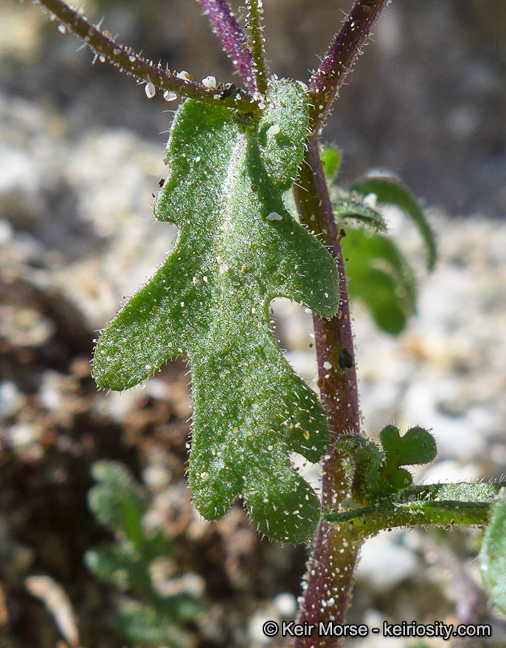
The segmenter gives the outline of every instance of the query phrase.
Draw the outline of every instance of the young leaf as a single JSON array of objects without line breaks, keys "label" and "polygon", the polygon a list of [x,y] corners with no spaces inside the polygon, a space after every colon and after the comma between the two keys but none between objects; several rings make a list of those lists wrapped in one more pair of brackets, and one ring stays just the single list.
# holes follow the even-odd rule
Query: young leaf
[{"label": "young leaf", "polygon": [[[141,518],[148,506],[148,501],[143,495],[140,487],[126,467],[117,462],[100,461],[93,464],[92,473],[101,482],[90,491],[90,505],[98,520],[116,532],[116,542],[106,545],[102,545],[86,552],[85,561],[91,572],[101,580],[116,587],[123,592],[127,591],[148,604],[134,609],[142,609],[144,617],[156,620],[156,627],[164,632],[169,629],[171,636],[184,638],[181,622],[192,620],[202,611],[202,605],[198,599],[189,592],[183,591],[162,594],[158,590],[153,579],[157,561],[164,560],[171,554],[172,548],[171,542],[160,532],[155,533],[147,532],[143,527]],[[128,633],[130,625],[123,630]]]},{"label": "young leaf", "polygon": [[349,294],[352,299],[361,299],[369,308],[378,326],[389,334],[398,334],[405,328],[407,319],[416,309],[416,286],[413,271],[401,251],[392,240],[380,234],[362,229],[354,229],[347,227],[341,242],[349,281]]},{"label": "young leaf", "polygon": [[404,213],[410,217],[418,228],[426,246],[427,254],[427,264],[430,271],[434,268],[437,257],[437,249],[434,236],[432,229],[417,202],[407,190],[396,180],[392,178],[380,177],[370,177],[352,186],[351,190],[356,192],[364,196],[370,194],[376,194],[378,204],[391,204],[400,208]]},{"label": "young leaf", "polygon": [[486,529],[479,557],[482,579],[487,593],[491,602],[497,606],[506,615],[506,488],[499,493],[498,501],[493,506],[490,521]]},{"label": "young leaf", "polygon": [[326,146],[321,151],[320,157],[323,165],[324,172],[326,179],[330,181],[335,179],[339,171],[342,156],[340,150],[332,146]]},{"label": "young leaf", "polygon": [[434,460],[437,454],[437,447],[434,437],[426,430],[420,427],[411,428],[401,438],[398,427],[390,425],[381,430],[380,439],[385,456],[385,461],[379,476],[379,481],[384,483],[396,490],[408,487],[413,483],[411,474],[400,466],[415,465],[429,463]]},{"label": "young leaf", "polygon": [[89,490],[88,499],[90,508],[101,523],[114,531],[120,531],[134,546],[138,546],[142,539],[141,519],[147,507],[145,499],[140,488],[135,482],[129,471],[121,464],[117,462],[103,462],[94,463],[93,476],[101,482]]},{"label": "young leaf", "polygon": [[114,585],[121,590],[131,587],[136,575],[132,573],[139,561],[138,557],[122,544],[111,544],[101,546],[92,550],[88,550],[85,554],[84,558],[87,567],[96,577],[105,582]]},{"label": "young leaf", "polygon": [[341,434],[335,447],[345,454],[352,464],[352,478],[351,489],[354,501],[361,506],[367,506],[370,502],[372,491],[378,487],[379,473],[380,469],[385,459],[384,454],[376,444],[364,437],[356,434]]},{"label": "young leaf", "polygon": [[258,123],[237,119],[231,110],[187,100],[176,113],[167,149],[169,176],[154,207],[158,220],[174,222],[181,229],[176,247],[146,287],[130,300],[100,337],[95,353],[94,372],[98,385],[108,389],[127,389],[148,377],[170,357],[182,353],[188,358],[192,377],[193,431],[189,479],[195,505],[205,518],[214,520],[224,516],[235,497],[241,494],[253,519],[265,535],[287,542],[302,542],[311,535],[319,517],[319,501],[311,488],[292,468],[288,452],[293,451],[317,462],[329,443],[325,416],[318,399],[289,366],[277,346],[269,324],[269,302],[282,295],[302,303],[326,318],[334,315],[338,307],[337,271],[333,259],[318,241],[294,221],[283,204],[282,192],[290,188],[303,155],[309,116],[303,90],[296,84],[282,80],[270,86],[267,105]]},{"label": "young leaf", "polygon": [[415,427],[411,428],[401,437],[398,428],[392,424],[382,429],[380,436],[380,440],[388,462],[394,466],[413,465],[429,463],[434,460],[437,454],[437,449],[434,437],[426,430],[420,427]]},{"label": "young leaf", "polygon": [[345,222],[349,220],[354,220],[359,221],[377,231],[387,231],[386,223],[381,213],[366,203],[363,196],[354,191],[346,191],[336,187],[331,187],[331,198],[334,214],[337,221]]},{"label": "young leaf", "polygon": [[354,501],[361,506],[367,506],[392,495],[395,491],[401,491],[412,485],[413,481],[411,474],[400,466],[429,463],[436,457],[437,449],[434,437],[425,429],[418,427],[410,428],[402,438],[398,428],[393,425],[388,425],[380,433],[381,448],[376,444],[362,436],[345,434],[341,435],[336,447],[344,453],[352,464],[352,478],[351,489]]},{"label": "young leaf", "polygon": [[139,604],[131,604],[120,615],[119,622],[120,627],[123,633],[133,641],[146,643],[163,644],[169,648],[183,648],[188,645],[184,634],[177,625],[158,614],[150,608]]}]

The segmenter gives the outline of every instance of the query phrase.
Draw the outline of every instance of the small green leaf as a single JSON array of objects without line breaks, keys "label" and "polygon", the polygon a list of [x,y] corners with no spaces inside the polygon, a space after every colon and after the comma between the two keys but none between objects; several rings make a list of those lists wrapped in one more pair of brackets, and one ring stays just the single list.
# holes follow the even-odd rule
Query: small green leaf
[{"label": "small green leaf", "polygon": [[85,553],[85,563],[89,570],[99,579],[107,583],[115,585],[118,589],[124,590],[132,586],[132,568],[139,560],[138,555],[137,557],[123,545],[111,544],[109,545],[103,545]]},{"label": "small green leaf", "polygon": [[163,644],[171,648],[182,648],[186,645],[185,636],[181,629],[171,621],[158,614],[150,608],[142,605],[132,603],[120,614],[119,621],[120,627],[123,633],[131,640],[136,641],[157,644]]},{"label": "small green leaf", "polygon": [[434,437],[425,429],[418,427],[411,428],[401,438],[398,427],[392,425],[384,427],[380,434],[380,439],[385,457],[385,461],[379,475],[379,484],[385,484],[387,489],[399,490],[409,487],[413,482],[411,474],[400,466],[424,464],[432,461],[437,456],[437,449]]},{"label": "small green leaf", "polygon": [[260,122],[244,126],[229,109],[186,100],[175,115],[167,150],[169,175],[154,208],[157,219],[175,223],[180,229],[176,247],[149,283],[128,302],[101,336],[95,352],[94,375],[100,387],[118,390],[128,388],[147,378],[169,358],[182,353],[188,358],[192,380],[193,422],[189,480],[195,506],[209,521],[221,518],[239,494],[264,535],[287,542],[303,542],[311,536],[319,518],[320,504],[313,490],[292,467],[289,452],[296,452],[316,462],[327,448],[328,432],[325,414],[314,392],[294,373],[277,346],[269,321],[269,302],[276,297],[287,297],[304,304],[325,318],[335,314],[339,303],[337,271],[334,261],[319,241],[293,220],[283,202],[282,193],[290,187],[303,155],[309,119],[304,91],[296,84],[282,80],[271,85]]},{"label": "small green leaf", "polygon": [[369,177],[362,181],[353,185],[350,190],[357,192],[362,195],[376,194],[378,204],[391,204],[400,208],[405,214],[411,218],[417,227],[424,241],[427,252],[427,264],[429,270],[433,270],[437,257],[437,249],[433,231],[418,203],[406,189],[395,178],[375,177]]},{"label": "small green leaf", "polygon": [[339,171],[342,157],[340,150],[331,146],[326,146],[321,150],[320,157],[326,179],[330,181],[335,179]]},{"label": "small green leaf", "polygon": [[426,430],[420,427],[415,427],[411,428],[401,437],[398,428],[392,425],[384,427],[380,434],[380,440],[384,450],[388,463],[396,466],[413,465],[429,463],[434,460],[437,454],[437,447],[434,437]]},{"label": "small green leaf", "polygon": [[346,191],[336,187],[331,187],[331,200],[336,221],[346,224],[350,220],[355,220],[378,231],[386,231],[387,227],[384,219],[381,213],[366,203],[362,195],[353,191]]},{"label": "small green leaf", "polygon": [[416,284],[412,269],[395,243],[381,234],[361,229],[354,229],[347,227],[341,242],[349,283],[349,294],[352,299],[360,299],[366,304],[377,324],[385,332],[396,335],[404,330],[408,317],[416,312]]},{"label": "small green leaf", "polygon": [[479,557],[482,579],[490,601],[506,614],[506,488],[502,488],[497,500],[493,507],[489,524],[486,528]]},{"label": "small green leaf", "polygon": [[119,462],[102,460],[94,462],[91,469],[92,476],[96,481],[118,486],[119,487],[123,487],[128,489],[135,488],[135,480],[132,474],[125,465]]},{"label": "small green leaf", "polygon": [[93,475],[102,481],[90,490],[88,496],[89,505],[99,522],[113,531],[122,533],[126,538],[137,546],[142,542],[142,536],[141,519],[147,508],[147,503],[140,487],[136,484],[128,470],[121,464],[117,462],[97,462],[93,468]]},{"label": "small green leaf", "polygon": [[411,486],[413,482],[411,474],[401,466],[427,463],[433,460],[437,453],[435,440],[429,432],[419,427],[411,428],[402,438],[397,427],[390,425],[384,428],[380,433],[381,447],[361,436],[346,434],[340,436],[336,447],[343,452],[352,465],[353,473],[351,488],[354,501],[361,506],[368,506],[391,495],[395,492],[403,490]]},{"label": "small green leaf", "polygon": [[184,592],[175,593],[167,597],[158,597],[156,605],[156,609],[160,616],[164,618],[181,622],[190,621],[194,620],[203,610],[203,606],[192,593]]}]

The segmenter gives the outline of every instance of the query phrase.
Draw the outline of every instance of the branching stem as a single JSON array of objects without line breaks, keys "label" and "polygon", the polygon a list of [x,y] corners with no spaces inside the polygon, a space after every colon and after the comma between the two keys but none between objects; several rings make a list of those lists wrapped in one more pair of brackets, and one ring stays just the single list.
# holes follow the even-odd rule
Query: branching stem
[{"label": "branching stem", "polygon": [[257,89],[255,80],[253,59],[251,49],[247,42],[245,35],[228,5],[225,0],[198,0],[206,12],[213,26],[215,32],[222,42],[224,48],[232,62],[243,79],[249,91],[253,92]]},{"label": "branching stem", "polygon": [[314,132],[318,133],[323,126],[338,92],[347,76],[352,70],[355,62],[368,38],[377,19],[390,0],[358,0],[345,21],[341,30],[334,38],[326,55],[319,68],[310,80],[311,110],[311,121]]},{"label": "branching stem", "polygon": [[[317,316],[313,316],[321,399],[327,413],[330,432],[330,446],[323,463],[322,508],[336,508],[347,494],[347,483],[341,456],[335,448],[336,441],[341,433],[348,432],[359,433],[360,427],[357,381],[354,362],[343,363],[343,351],[353,360],[353,343],[345,273],[339,239],[320,158],[317,138],[312,138],[308,143],[305,160],[300,170],[294,191],[301,222],[310,228],[330,249],[338,265],[341,304],[339,313],[332,319],[326,320]],[[351,596],[353,573],[359,546],[356,535],[351,527],[334,524],[322,519],[317,529],[305,585],[304,599],[300,609],[299,622],[314,624],[317,628],[320,621],[327,622],[344,623]],[[330,648],[338,645],[335,637],[318,637],[318,648]],[[295,641],[295,648],[311,648],[316,638],[301,637]]]},{"label": "branching stem", "polygon": [[362,539],[375,534],[384,529],[400,527],[431,526],[439,526],[450,527],[454,525],[479,526],[486,526],[492,504],[483,502],[434,501],[417,501],[398,503],[386,502],[361,509],[342,512],[331,512],[323,514],[326,520],[350,525]]},{"label": "branching stem", "polygon": [[258,90],[261,94],[265,94],[267,87],[267,81],[265,67],[262,28],[262,23],[263,5],[262,0],[249,0],[249,23],[252,46],[252,53],[256,79],[256,85]]},{"label": "branching stem", "polygon": [[506,487],[506,482],[484,483],[459,483],[415,485],[393,494],[390,498],[362,508],[343,511],[328,511],[323,514],[325,520],[342,524],[350,524],[362,539],[372,535],[383,529],[398,527],[431,526],[451,526],[461,524],[469,526],[486,526],[491,507],[502,488]]},{"label": "branching stem", "polygon": [[[330,433],[330,445],[322,466],[322,504],[324,509],[336,509],[347,495],[347,485],[342,457],[335,447],[339,435],[343,433],[360,433],[360,417],[352,333],[345,272],[340,243],[340,234],[337,229],[320,158],[318,135],[338,91],[371,32],[372,26],[389,0],[358,0],[340,32],[334,40],[325,59],[310,84],[312,134],[308,140],[305,160],[299,171],[294,193],[301,222],[312,230],[332,252],[338,267],[341,305],[338,313],[332,320],[313,317],[321,399],[327,413]],[[298,622],[313,624],[316,629],[320,621],[326,622],[343,623],[351,600],[353,574],[362,537],[348,524],[333,524],[322,518],[317,529],[305,582],[305,589]],[[337,637],[297,637],[294,648],[310,648],[317,642],[318,648],[334,648],[342,644]]]},{"label": "branching stem", "polygon": [[258,110],[257,106],[250,96],[240,91],[229,93],[223,96],[219,89],[206,87],[187,78],[181,78],[167,70],[140,56],[128,48],[116,42],[107,31],[102,31],[99,27],[92,24],[80,13],[70,7],[61,0],[37,0],[59,20],[64,27],[70,30],[83,40],[96,54],[116,66],[122,71],[135,77],[141,82],[150,83],[163,90],[185,97],[196,99],[209,104],[216,104],[233,108],[242,112],[255,114]]}]

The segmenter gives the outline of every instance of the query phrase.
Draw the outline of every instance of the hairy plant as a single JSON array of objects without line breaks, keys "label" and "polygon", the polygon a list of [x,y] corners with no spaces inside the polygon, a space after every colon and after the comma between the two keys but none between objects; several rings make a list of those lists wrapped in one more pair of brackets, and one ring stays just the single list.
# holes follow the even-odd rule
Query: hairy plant
[{"label": "hairy plant", "polygon": [[[401,332],[416,308],[416,282],[407,258],[386,233],[382,213],[370,203],[397,205],[417,224],[427,249],[429,271],[435,265],[436,249],[431,229],[417,203],[396,180],[368,177],[345,190],[334,183],[341,159],[338,150],[320,148],[321,132],[335,98],[388,0],[357,0],[308,85],[268,75],[264,61],[261,0],[246,0],[248,33],[243,32],[225,0],[199,0],[244,82],[244,89],[208,77],[200,83],[148,61],[115,40],[61,0],[39,0],[67,28],[71,29],[98,55],[145,84],[148,97],[159,87],[168,99],[185,98],[173,119],[167,149],[168,177],[156,200],[155,217],[179,226],[178,242],[156,274],[120,311],[99,338],[93,363],[95,380],[101,388],[123,390],[149,378],[170,356],[185,355],[191,368],[193,409],[189,483],[196,508],[210,521],[224,516],[235,498],[240,497],[263,535],[293,544],[314,538],[299,616],[299,624],[343,623],[350,602],[354,568],[361,543],[383,528],[462,524],[487,527],[480,562],[490,600],[505,611],[505,529],[504,483],[415,486],[408,466],[431,462],[437,453],[433,436],[418,426],[402,435],[393,424],[380,431],[381,448],[361,434],[349,296],[364,301],[378,325],[392,335]],[[269,303],[276,297],[287,297],[312,309],[321,399],[293,372],[275,343],[269,320]],[[315,463],[323,458],[321,500],[291,464],[292,451]],[[296,648],[314,646],[316,634],[309,632],[295,639]],[[318,646],[341,646],[338,636],[320,636]]]}]

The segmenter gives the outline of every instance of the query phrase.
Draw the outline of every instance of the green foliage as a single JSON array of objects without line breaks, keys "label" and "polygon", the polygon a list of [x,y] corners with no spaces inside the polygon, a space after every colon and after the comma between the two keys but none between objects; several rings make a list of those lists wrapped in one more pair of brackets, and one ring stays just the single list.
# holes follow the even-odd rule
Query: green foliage
[{"label": "green foliage", "polygon": [[121,612],[119,616],[119,626],[124,635],[133,641],[137,642],[157,644],[158,645],[163,644],[172,648],[182,648],[187,644],[179,628],[165,618],[148,607],[137,604],[129,604],[126,609]]},{"label": "green foliage", "polygon": [[431,462],[436,456],[437,452],[436,443],[432,435],[425,429],[418,427],[410,428],[402,438],[397,427],[391,425],[384,427],[380,434],[381,447],[363,437],[356,435],[341,435],[338,442],[337,447],[345,453],[352,465],[352,494],[355,501],[361,506],[368,506],[382,499],[407,488],[413,484],[412,476],[403,466],[423,464]]},{"label": "green foliage", "polygon": [[[416,279],[410,264],[397,244],[385,234],[386,224],[380,209],[384,205],[394,205],[400,209],[414,222],[421,234],[427,250],[429,271],[433,269],[436,259],[436,245],[432,230],[417,202],[396,179],[383,177],[369,177],[355,184],[348,190],[339,187],[332,181],[328,187],[336,221],[340,230],[342,247],[348,280],[348,291],[351,299],[361,300],[368,308],[378,327],[389,334],[397,335],[405,329],[408,318],[416,313]],[[325,147],[320,155],[328,181],[335,180],[340,165],[341,153],[333,147]]]},{"label": "green foliage", "polygon": [[408,430],[405,435],[401,437],[398,428],[393,425],[384,427],[380,434],[380,439],[385,457],[384,463],[380,471],[380,482],[388,484],[395,490],[405,488],[413,483],[410,473],[400,466],[427,464],[434,460],[437,454],[437,449],[434,437],[426,430],[420,427],[414,427]]},{"label": "green foliage", "polygon": [[506,615],[506,487],[499,494],[496,502],[493,507],[489,523],[486,529],[479,557],[482,578],[486,592],[491,602],[497,606]]},{"label": "green foliage", "polygon": [[317,461],[326,449],[328,434],[325,414],[315,394],[291,369],[277,346],[270,327],[268,308],[272,298],[284,296],[304,304],[326,318],[333,315],[338,309],[337,269],[330,255],[316,239],[292,219],[283,202],[282,193],[291,187],[302,157],[309,117],[304,92],[297,84],[282,80],[271,85],[260,121],[237,119],[232,110],[187,100],[175,115],[167,150],[169,176],[157,200],[154,213],[159,220],[174,222],[180,229],[176,247],[149,283],[128,302],[101,336],[95,352],[94,375],[100,387],[119,390],[133,386],[148,377],[170,357],[182,353],[188,358],[192,379],[193,423],[189,481],[196,508],[210,521],[224,516],[236,496],[241,495],[252,517],[264,534],[286,542],[303,542],[311,536],[319,518],[320,504],[314,492],[292,467],[288,452],[298,452],[311,461]]},{"label": "green foliage", "polygon": [[94,478],[101,483],[91,489],[89,495],[89,505],[99,522],[113,532],[120,532],[134,547],[138,547],[142,540],[142,533],[140,525],[140,521],[147,508],[146,498],[128,470],[121,463],[100,461],[93,464],[92,473]]},{"label": "green foliage", "polygon": [[386,224],[382,215],[378,210],[370,206],[359,193],[352,191],[346,191],[337,187],[333,187],[331,199],[335,218],[337,222],[343,224],[352,220],[378,231],[386,231]]},{"label": "green foliage", "polygon": [[437,258],[437,248],[433,232],[417,201],[414,198],[398,181],[392,178],[380,177],[369,177],[352,186],[351,190],[365,196],[372,194],[376,196],[378,205],[394,205],[403,211],[414,223],[417,227],[424,241],[427,252],[427,264],[429,271],[434,268]]},{"label": "green foliage", "polygon": [[388,237],[368,230],[348,228],[345,229],[346,236],[342,240],[342,248],[349,282],[348,287],[350,299],[359,299],[365,303],[379,328],[390,334],[398,334],[404,330],[408,318],[416,312],[416,283],[413,271],[397,245]]},{"label": "green foliage", "polygon": [[339,171],[341,163],[342,156],[340,150],[336,148],[331,146],[327,146],[322,149],[321,154],[321,158],[325,175],[325,176],[329,181],[334,179],[337,175]]},{"label": "green foliage", "polygon": [[101,580],[116,587],[123,592],[130,592],[144,603],[133,603],[119,615],[119,624],[126,636],[135,641],[164,642],[171,646],[178,647],[184,645],[184,632],[181,626],[182,622],[195,619],[202,609],[200,602],[192,595],[186,592],[177,592],[168,596],[162,596],[153,585],[151,573],[157,561],[164,559],[171,554],[171,543],[159,532],[150,535],[143,529],[142,519],[148,508],[149,501],[126,467],[117,462],[100,461],[94,464],[92,471],[99,483],[89,491],[89,505],[98,521],[116,534],[116,542],[89,550],[85,555],[85,562],[92,573]]}]

